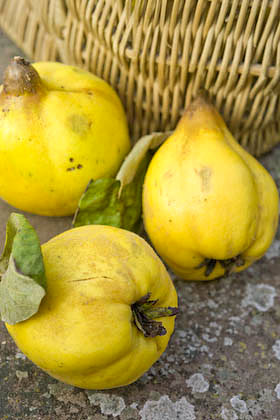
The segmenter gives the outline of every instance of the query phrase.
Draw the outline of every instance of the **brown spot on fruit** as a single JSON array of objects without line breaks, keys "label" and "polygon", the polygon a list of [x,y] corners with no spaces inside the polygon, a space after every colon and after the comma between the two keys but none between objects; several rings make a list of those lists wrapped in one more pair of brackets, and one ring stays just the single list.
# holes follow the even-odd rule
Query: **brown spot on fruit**
[{"label": "brown spot on fruit", "polygon": [[211,181],[212,169],[206,166],[203,166],[202,168],[198,170],[196,168],[195,171],[197,174],[201,179],[201,188],[203,192],[207,192],[210,190],[211,186],[210,181]]},{"label": "brown spot on fruit", "polygon": [[174,175],[174,171],[171,169],[169,169],[169,170],[165,172],[163,176],[165,177],[163,178],[168,178],[166,179],[173,177]]}]

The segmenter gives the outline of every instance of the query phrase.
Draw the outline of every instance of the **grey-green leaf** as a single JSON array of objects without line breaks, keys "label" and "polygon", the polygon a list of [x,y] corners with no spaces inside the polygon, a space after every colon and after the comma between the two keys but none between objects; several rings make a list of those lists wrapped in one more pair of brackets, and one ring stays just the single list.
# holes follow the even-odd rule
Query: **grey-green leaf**
[{"label": "grey-green leaf", "polygon": [[41,301],[46,292],[47,287],[43,259],[40,244],[36,232],[23,215],[15,213],[12,213],[8,219],[6,231],[6,240],[4,250],[0,260],[0,273],[1,277],[0,288],[0,309],[2,320],[10,324],[14,324],[27,319],[33,315],[38,311]]},{"label": "grey-green leaf", "polygon": [[21,273],[17,269],[14,259],[11,255],[7,270],[2,277],[0,285],[0,300],[2,321],[6,322],[11,325],[12,325],[25,320],[37,313],[41,301],[45,294],[45,289],[32,278]]}]

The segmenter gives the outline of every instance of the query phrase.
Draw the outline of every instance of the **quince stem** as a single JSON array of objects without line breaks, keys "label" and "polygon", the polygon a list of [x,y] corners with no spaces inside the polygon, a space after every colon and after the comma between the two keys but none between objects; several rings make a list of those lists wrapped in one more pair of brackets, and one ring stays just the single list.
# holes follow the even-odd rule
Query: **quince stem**
[{"label": "quince stem", "polygon": [[164,317],[169,316],[175,316],[178,312],[178,307],[153,307],[159,300],[149,300],[152,293],[148,293],[139,300],[133,304],[131,306],[134,317],[134,321],[138,329],[143,333],[145,337],[152,337],[161,336],[166,334],[166,330],[160,321],[155,321],[156,318]]},{"label": "quince stem", "polygon": [[17,96],[21,96],[25,94],[36,94],[40,90],[42,90],[42,85],[41,80],[39,75],[35,69],[28,61],[21,57],[15,56],[11,61],[10,65],[6,69],[4,73],[3,93],[10,95]]}]

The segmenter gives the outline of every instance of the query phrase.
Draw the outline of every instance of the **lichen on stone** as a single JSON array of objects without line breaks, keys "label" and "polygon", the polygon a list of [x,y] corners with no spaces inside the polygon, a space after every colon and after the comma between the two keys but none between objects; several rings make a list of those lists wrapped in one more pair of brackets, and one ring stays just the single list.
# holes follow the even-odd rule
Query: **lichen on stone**
[{"label": "lichen on stone", "polygon": [[277,399],[280,399],[280,383],[278,383],[275,388],[276,396],[277,394]]},{"label": "lichen on stone", "polygon": [[266,258],[269,259],[275,258],[280,256],[280,240],[276,240],[276,238],[268,250],[265,255]]},{"label": "lichen on stone", "polygon": [[246,290],[246,295],[242,302],[242,307],[252,306],[261,312],[265,312],[272,308],[274,304],[274,299],[276,295],[276,291],[274,287],[266,284],[258,284],[256,285],[248,284]]},{"label": "lichen on stone", "polygon": [[195,373],[197,374],[193,374],[186,382],[187,385],[192,388],[192,392],[197,393],[203,393],[208,391],[209,387],[209,382],[205,379],[203,375],[199,373]]},{"label": "lichen on stone", "polygon": [[26,356],[21,352],[19,351],[15,354],[15,358],[18,359],[26,360]]},{"label": "lichen on stone", "polygon": [[245,401],[241,399],[239,395],[235,395],[237,396],[233,396],[230,401],[231,405],[234,409],[235,410],[241,413],[246,413],[247,411],[247,405]]},{"label": "lichen on stone", "polygon": [[15,372],[17,377],[20,381],[23,379],[29,378],[28,377],[28,372],[26,371],[15,370],[17,371]]},{"label": "lichen on stone", "polygon": [[125,408],[126,406],[124,399],[113,394],[97,393],[92,393],[88,390],[88,397],[90,404],[100,406],[101,412],[103,414],[107,415],[111,415],[115,417],[119,416]]},{"label": "lichen on stone", "polygon": [[276,340],[275,344],[272,347],[274,353],[276,358],[279,360],[280,360],[280,340]]},{"label": "lichen on stone", "polygon": [[233,340],[229,337],[224,337],[224,346],[231,346],[233,344]]},{"label": "lichen on stone", "polygon": [[237,415],[234,411],[234,410],[226,408],[227,407],[222,407],[221,414],[221,418],[224,420],[238,420],[238,416]]},{"label": "lichen on stone", "polygon": [[183,397],[179,400],[173,403],[167,395],[164,395],[157,401],[148,400],[143,407],[140,413],[141,420],[194,420],[196,419],[194,407],[193,405],[189,403],[185,397]]}]

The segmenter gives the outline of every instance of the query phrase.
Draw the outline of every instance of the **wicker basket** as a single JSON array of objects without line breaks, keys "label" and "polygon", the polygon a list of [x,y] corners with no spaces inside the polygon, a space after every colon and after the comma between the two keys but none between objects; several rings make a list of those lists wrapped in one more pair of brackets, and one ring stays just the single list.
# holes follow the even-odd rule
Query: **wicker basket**
[{"label": "wicker basket", "polygon": [[118,92],[126,109],[133,139],[149,132],[169,130],[174,128],[184,108],[202,87],[206,89],[236,137],[250,152],[259,155],[269,150],[280,141],[280,0],[61,0],[0,0],[0,24],[3,29],[32,60],[58,60],[86,68],[108,81]]}]

